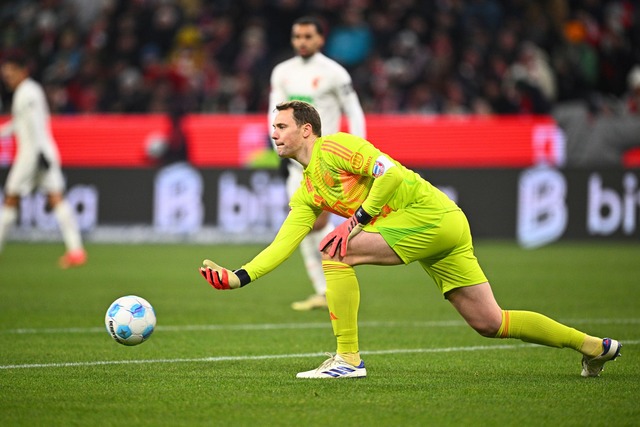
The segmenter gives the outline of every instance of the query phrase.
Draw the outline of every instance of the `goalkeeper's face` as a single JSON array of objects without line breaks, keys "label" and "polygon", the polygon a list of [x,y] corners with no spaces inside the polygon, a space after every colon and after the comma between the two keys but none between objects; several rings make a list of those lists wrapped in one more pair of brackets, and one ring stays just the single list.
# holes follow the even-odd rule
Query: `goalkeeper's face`
[{"label": "goalkeeper's face", "polygon": [[301,126],[297,125],[294,119],[292,108],[287,110],[279,111],[274,120],[273,127],[272,138],[274,141],[278,155],[283,158],[293,158],[304,164],[303,161],[305,157],[307,141],[311,139],[312,143],[316,138],[312,134],[311,125],[307,123]]},{"label": "goalkeeper's face", "polygon": [[296,54],[304,58],[309,58],[321,49],[324,43],[324,39],[321,34],[319,34],[315,25],[309,24],[297,24],[292,27],[291,42]]}]

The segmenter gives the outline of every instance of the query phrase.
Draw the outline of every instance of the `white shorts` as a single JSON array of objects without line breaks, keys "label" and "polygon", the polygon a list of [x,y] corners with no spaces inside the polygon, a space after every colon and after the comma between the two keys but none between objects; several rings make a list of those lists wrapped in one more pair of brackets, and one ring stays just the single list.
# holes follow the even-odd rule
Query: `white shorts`
[{"label": "white shorts", "polygon": [[39,166],[38,157],[34,158],[30,157],[16,159],[9,172],[5,186],[5,195],[12,195],[25,196],[37,189],[47,194],[54,193],[62,193],[65,189],[65,183],[60,164],[56,161],[50,163],[48,170]]}]

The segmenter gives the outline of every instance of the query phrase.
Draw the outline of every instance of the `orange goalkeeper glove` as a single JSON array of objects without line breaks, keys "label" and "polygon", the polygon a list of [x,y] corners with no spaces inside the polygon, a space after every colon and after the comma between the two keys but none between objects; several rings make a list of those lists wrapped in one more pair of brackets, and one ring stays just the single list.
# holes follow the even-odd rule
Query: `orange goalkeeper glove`
[{"label": "orange goalkeeper glove", "polygon": [[347,251],[348,241],[351,239],[363,229],[365,225],[371,221],[372,217],[364,211],[360,206],[352,216],[326,235],[319,245],[319,250],[322,251],[329,246],[329,251],[328,256],[333,257],[336,253],[339,246],[340,248],[340,256],[342,257],[346,256]]},{"label": "orange goalkeeper glove", "polygon": [[210,260],[207,259],[203,261],[203,267],[200,268],[200,274],[215,288],[219,290],[227,290],[240,288],[251,282],[251,279],[246,270],[240,269],[232,271],[222,267]]}]

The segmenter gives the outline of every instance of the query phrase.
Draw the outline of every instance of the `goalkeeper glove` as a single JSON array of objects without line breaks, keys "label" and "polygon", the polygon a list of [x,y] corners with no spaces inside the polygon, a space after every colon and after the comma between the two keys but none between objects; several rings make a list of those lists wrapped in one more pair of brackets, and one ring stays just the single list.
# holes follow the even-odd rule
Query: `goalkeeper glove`
[{"label": "goalkeeper glove", "polygon": [[327,234],[321,242],[319,249],[322,251],[329,247],[329,251],[328,256],[333,257],[336,253],[339,246],[340,248],[340,256],[342,257],[346,256],[348,241],[361,231],[364,227],[367,224],[371,221],[372,217],[364,211],[361,206],[351,217],[337,227],[331,232]]},{"label": "goalkeeper glove", "polygon": [[215,289],[222,290],[236,289],[244,286],[252,280],[245,269],[240,269],[232,271],[222,267],[210,260],[207,259],[203,261],[203,267],[200,268],[200,273]]}]

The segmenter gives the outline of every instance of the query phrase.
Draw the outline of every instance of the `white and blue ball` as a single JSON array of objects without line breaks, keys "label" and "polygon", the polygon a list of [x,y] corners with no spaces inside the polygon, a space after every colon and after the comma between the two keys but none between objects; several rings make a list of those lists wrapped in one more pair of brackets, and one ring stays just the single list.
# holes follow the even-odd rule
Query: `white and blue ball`
[{"label": "white and blue ball", "polygon": [[131,346],[137,345],[147,340],[154,331],[156,323],[156,317],[154,309],[148,301],[141,297],[133,295],[127,295],[119,298],[112,303],[108,309],[105,318],[105,325],[107,330],[113,339],[117,342],[124,345]]}]

